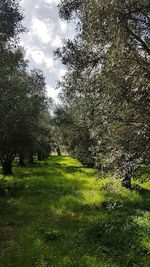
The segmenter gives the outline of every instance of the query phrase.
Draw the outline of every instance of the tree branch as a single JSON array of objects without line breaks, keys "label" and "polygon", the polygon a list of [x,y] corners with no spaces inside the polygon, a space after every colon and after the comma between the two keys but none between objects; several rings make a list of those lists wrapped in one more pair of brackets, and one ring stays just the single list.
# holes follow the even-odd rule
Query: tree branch
[{"label": "tree branch", "polygon": [[129,28],[127,26],[127,31],[133,38],[134,36],[134,39],[140,43],[146,52],[150,55],[150,48],[142,38],[135,33]]}]

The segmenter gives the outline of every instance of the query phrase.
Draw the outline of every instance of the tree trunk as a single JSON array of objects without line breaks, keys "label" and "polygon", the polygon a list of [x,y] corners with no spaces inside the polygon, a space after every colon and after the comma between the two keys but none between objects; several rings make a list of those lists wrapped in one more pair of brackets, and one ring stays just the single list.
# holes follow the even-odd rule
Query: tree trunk
[{"label": "tree trunk", "polygon": [[131,189],[131,177],[127,176],[125,176],[122,180],[122,186],[128,189]]},{"label": "tree trunk", "polygon": [[20,167],[24,167],[25,166],[24,159],[24,155],[25,154],[21,153],[19,155],[19,165]]},{"label": "tree trunk", "polygon": [[33,164],[34,162],[33,154],[31,152],[29,155],[29,163]]},{"label": "tree trunk", "polygon": [[60,147],[58,147],[56,148],[58,156],[61,156],[61,152]]},{"label": "tree trunk", "polygon": [[42,159],[42,153],[40,152],[38,152],[38,161],[41,161]]},{"label": "tree trunk", "polygon": [[9,160],[5,161],[2,162],[3,174],[6,175],[12,175],[12,161],[11,160],[7,161]]}]

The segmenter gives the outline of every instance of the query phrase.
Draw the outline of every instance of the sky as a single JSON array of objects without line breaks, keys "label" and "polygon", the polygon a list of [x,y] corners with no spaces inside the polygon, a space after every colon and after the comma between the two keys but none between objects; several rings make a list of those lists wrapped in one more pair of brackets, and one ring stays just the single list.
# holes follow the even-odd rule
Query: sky
[{"label": "sky", "polygon": [[60,62],[60,61],[53,56],[53,52],[57,47],[61,47],[64,39],[72,39],[74,34],[74,29],[73,25],[59,18],[57,5],[59,4],[59,0],[21,0],[21,5],[25,16],[23,24],[27,27],[28,31],[21,36],[21,44],[25,49],[26,53],[26,57],[30,62],[29,64],[30,68],[40,68],[44,73],[46,80],[46,84],[48,96],[53,98],[56,102],[58,101],[57,96],[60,91],[55,89],[58,80],[62,78],[66,71],[64,66]]}]

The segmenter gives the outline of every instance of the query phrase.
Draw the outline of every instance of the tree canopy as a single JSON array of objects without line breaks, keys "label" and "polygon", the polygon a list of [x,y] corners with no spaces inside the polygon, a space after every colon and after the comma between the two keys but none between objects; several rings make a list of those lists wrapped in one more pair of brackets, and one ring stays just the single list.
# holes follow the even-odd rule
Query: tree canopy
[{"label": "tree canopy", "polygon": [[[76,34],[74,40],[68,40],[62,48],[56,50],[55,53],[67,67],[68,71],[64,79],[59,85],[62,89],[61,98],[69,106],[70,110],[74,109],[74,121],[78,123],[87,129],[90,141],[88,147],[82,146],[93,155],[96,166],[106,166],[115,170],[122,179],[124,185],[130,188],[132,172],[136,168],[137,164],[149,162],[150,140],[150,123],[149,119],[150,111],[149,76],[150,54],[150,15],[149,11],[150,6],[149,1],[108,1],[97,1],[93,0],[87,1],[73,1],[65,0],[60,3],[59,10],[60,16],[64,19],[69,20],[73,19],[77,21]],[[80,142],[77,142],[76,147],[81,147]],[[84,123],[81,118],[85,118]]]},{"label": "tree canopy", "polygon": [[0,158],[2,165],[4,174],[12,174],[12,162],[18,154],[20,158],[19,164],[24,166],[24,158],[28,156],[30,161],[33,162],[33,155],[35,152],[42,153],[42,159],[49,152],[51,139],[50,128],[50,117],[49,108],[50,102],[47,96],[46,91],[45,79],[41,70],[35,69],[28,71],[28,63],[25,59],[23,48],[19,46],[19,34],[25,30],[22,24],[23,15],[18,1],[14,0],[5,0],[0,2],[0,11],[1,15],[0,20],[0,56],[1,65],[0,74],[0,115],[1,113],[0,122]]}]

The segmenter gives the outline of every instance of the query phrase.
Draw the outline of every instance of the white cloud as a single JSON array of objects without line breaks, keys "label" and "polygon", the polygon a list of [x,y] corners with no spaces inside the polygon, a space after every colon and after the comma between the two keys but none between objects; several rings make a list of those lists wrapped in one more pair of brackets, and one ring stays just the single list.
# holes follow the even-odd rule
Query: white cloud
[{"label": "white cloud", "polygon": [[52,41],[51,42],[51,46],[55,48],[57,47],[61,47],[62,45],[62,40],[60,36],[59,35],[55,35]]},{"label": "white cloud", "polygon": [[53,32],[54,28],[52,24],[50,26],[49,23],[47,23],[41,20],[36,17],[33,17],[32,19],[31,30],[31,34],[36,35],[42,42],[46,44],[50,42],[52,39]]},{"label": "white cloud", "polygon": [[60,3],[60,0],[41,0],[44,2],[50,5],[54,4],[58,5],[56,4]]},{"label": "white cloud", "polygon": [[61,31],[64,33],[66,32],[68,27],[67,22],[63,20],[59,20],[60,26]]},{"label": "white cloud", "polygon": [[27,52],[27,56],[29,56],[30,55],[35,63],[40,64],[40,65],[43,64],[45,57],[43,51],[39,50],[35,50],[31,48],[32,49],[28,49]]},{"label": "white cloud", "polygon": [[54,88],[48,85],[46,86],[47,92],[48,97],[52,97],[53,99],[57,100],[58,95],[60,92],[61,91],[57,89],[57,90]]},{"label": "white cloud", "polygon": [[24,25],[28,28],[29,31],[21,36],[20,44],[24,46],[26,50],[26,57],[30,62],[30,68],[36,67],[42,69],[44,73],[46,78],[48,95],[55,99],[57,102],[57,96],[60,90],[54,90],[53,86],[55,87],[57,80],[62,79],[66,72],[63,67],[59,61],[55,61],[53,57],[53,51],[58,47],[62,47],[62,38],[69,38],[73,31],[69,24],[59,18],[58,14],[58,10],[56,5],[60,3],[60,0],[20,0],[21,5],[23,8],[25,17],[24,21]]},{"label": "white cloud", "polygon": [[[38,37],[39,40],[43,43],[47,45],[48,44],[50,44],[52,48],[61,47],[62,45],[62,41],[61,37],[57,34],[55,33],[56,31],[55,25],[51,22],[49,21],[43,21],[37,18],[38,17],[33,17],[32,20],[31,26],[31,30],[29,35],[33,37],[34,36]],[[65,29],[65,24],[61,27],[64,29]]]},{"label": "white cloud", "polygon": [[46,59],[45,57],[45,63],[47,68],[52,68],[54,65],[54,61],[51,57],[47,57]]},{"label": "white cloud", "polygon": [[62,68],[60,69],[59,70],[57,75],[59,79],[64,78],[62,77],[66,74],[66,70]]},{"label": "white cloud", "polygon": [[39,65],[45,65],[45,67],[49,69],[49,68],[53,68],[54,66],[54,61],[49,55],[43,54],[45,53],[41,50],[35,49],[37,48],[30,48],[29,50],[28,48],[26,55],[27,53],[27,57],[31,56],[34,62]]},{"label": "white cloud", "polygon": [[37,3],[35,6],[35,9],[39,9],[40,7],[39,3],[38,5]]}]

